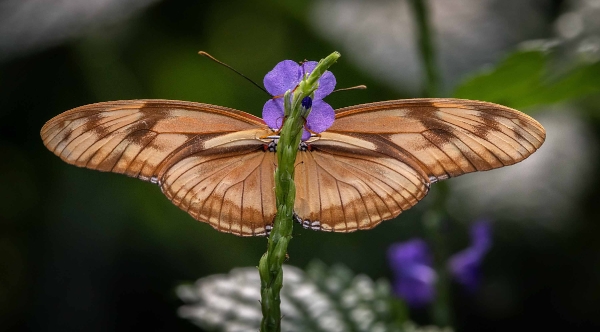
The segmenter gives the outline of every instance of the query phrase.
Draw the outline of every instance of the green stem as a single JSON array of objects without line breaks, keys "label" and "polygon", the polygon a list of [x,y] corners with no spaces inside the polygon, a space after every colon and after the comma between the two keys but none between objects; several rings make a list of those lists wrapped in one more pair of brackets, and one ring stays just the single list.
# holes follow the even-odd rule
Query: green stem
[{"label": "green stem", "polygon": [[423,218],[424,224],[427,230],[427,237],[433,249],[434,265],[438,278],[436,284],[436,296],[431,308],[430,314],[435,324],[441,327],[445,327],[452,326],[452,312],[450,304],[450,277],[446,267],[446,263],[449,256],[447,248],[448,247],[447,238],[443,231],[443,225],[445,218],[444,212],[439,208],[434,207],[432,210],[425,214]]},{"label": "green stem", "polygon": [[293,92],[287,91],[284,97],[284,103],[286,118],[280,132],[280,136],[277,147],[277,156],[278,166],[275,172],[275,188],[277,212],[271,232],[269,236],[267,252],[261,258],[259,264],[259,272],[261,280],[261,302],[263,318],[261,324],[261,332],[281,331],[280,291],[283,285],[283,275],[282,266],[286,256],[288,245],[292,237],[293,223],[293,213],[296,190],[294,182],[294,174],[296,157],[303,130],[305,120],[311,110],[304,110],[301,103],[304,98],[312,95],[318,87],[318,80],[333,63],[340,57],[340,53],[335,52],[321,60],[309,76],[304,78]]},{"label": "green stem", "polygon": [[432,39],[433,39],[429,21],[429,12],[426,0],[411,0],[412,6],[417,23],[419,49],[426,76],[425,91],[425,97],[433,97],[437,95],[438,84],[439,80],[439,71],[435,61],[435,49]]},{"label": "green stem", "polygon": [[[447,183],[440,182],[436,184],[436,198],[432,207],[432,211],[423,217],[425,226],[427,229],[427,235],[433,247],[435,268],[438,276],[438,280],[436,286],[436,298],[431,308],[431,314],[434,322],[441,327],[452,326],[452,312],[450,302],[450,279],[446,267],[446,263],[449,256],[446,237],[442,229],[442,223],[446,217],[444,205],[447,199],[449,189]],[[418,32],[418,43],[426,78],[424,93],[426,97],[434,97],[438,94],[439,74],[439,70],[436,63],[432,32],[429,20],[429,12],[426,0],[411,0],[413,10]]]}]

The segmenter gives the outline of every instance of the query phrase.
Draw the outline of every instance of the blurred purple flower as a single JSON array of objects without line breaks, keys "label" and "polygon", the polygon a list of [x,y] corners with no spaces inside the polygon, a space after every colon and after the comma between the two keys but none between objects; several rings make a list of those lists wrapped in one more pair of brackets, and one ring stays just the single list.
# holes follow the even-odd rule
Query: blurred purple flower
[{"label": "blurred purple flower", "polygon": [[474,292],[479,285],[481,276],[480,272],[480,268],[483,258],[491,246],[491,224],[487,221],[479,221],[471,226],[470,231],[472,245],[469,247],[455,254],[449,259],[448,268],[458,283],[462,284],[469,292]]},{"label": "blurred purple flower", "polygon": [[393,284],[395,293],[406,301],[409,306],[414,307],[421,307],[433,301],[435,294],[435,284],[437,277],[435,270],[432,267],[432,259],[426,243],[420,239],[414,239],[409,241],[392,245],[388,251],[389,262],[395,277]]},{"label": "blurred purple flower", "polygon": [[[284,115],[284,103],[283,96],[287,90],[293,90],[300,82],[304,77],[305,74],[309,75],[318,63],[314,61],[305,62],[301,65],[291,60],[284,60],[276,65],[265,77],[263,82],[266,89],[269,93],[276,97],[281,97],[271,99],[266,102],[263,108],[263,119],[270,128],[280,129],[283,123]],[[318,81],[319,86],[315,92],[313,100],[309,101],[303,101],[303,106],[307,105],[312,106],[312,110],[307,118],[306,127],[315,133],[319,133],[324,131],[332,125],[335,117],[335,113],[332,107],[321,99],[325,97],[333,91],[336,84],[336,80],[334,76],[330,71],[326,71]],[[303,133],[302,140],[306,140],[310,137],[310,133],[305,129]]]},{"label": "blurred purple flower", "polygon": [[[435,285],[437,278],[437,272],[433,269],[432,258],[427,243],[420,239],[414,239],[406,242],[393,244],[388,251],[388,259],[395,278],[393,282],[394,292],[406,302],[410,307],[421,307],[432,302],[435,297]],[[491,224],[486,221],[478,221],[470,227],[471,239],[471,246],[451,256],[448,262],[448,269],[453,277],[470,292],[474,292],[478,287],[480,280],[480,268],[483,258],[491,246]]]}]

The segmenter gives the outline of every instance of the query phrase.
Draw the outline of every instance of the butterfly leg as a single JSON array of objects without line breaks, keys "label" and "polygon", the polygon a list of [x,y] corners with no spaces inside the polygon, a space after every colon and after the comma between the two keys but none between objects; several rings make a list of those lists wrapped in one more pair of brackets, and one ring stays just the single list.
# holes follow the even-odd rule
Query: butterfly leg
[{"label": "butterfly leg", "polygon": [[[279,135],[281,131],[282,126],[283,128],[283,123],[284,123],[287,117],[285,115],[283,118],[282,124],[280,128],[274,131],[274,133],[261,136],[259,139],[265,139],[272,138],[272,136],[279,136]],[[271,127],[270,129],[272,129]]]},{"label": "butterfly leg", "polygon": [[307,121],[305,117],[304,119],[304,129],[310,133],[311,135],[312,136],[321,137],[320,133],[317,133],[311,130],[307,127]]}]

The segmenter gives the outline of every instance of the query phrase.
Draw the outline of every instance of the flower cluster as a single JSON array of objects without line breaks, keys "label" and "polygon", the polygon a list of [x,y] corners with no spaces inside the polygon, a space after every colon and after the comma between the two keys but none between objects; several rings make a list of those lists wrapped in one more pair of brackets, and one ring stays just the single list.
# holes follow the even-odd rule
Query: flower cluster
[{"label": "flower cluster", "polygon": [[[411,307],[421,307],[434,301],[437,275],[433,267],[433,261],[426,242],[420,239],[414,239],[405,242],[392,245],[388,252],[388,258],[395,277],[393,285],[395,293],[406,301]],[[479,221],[470,227],[471,246],[453,255],[447,263],[448,270],[457,282],[462,285],[470,292],[475,292],[480,282],[480,268],[483,258],[491,246],[491,227],[489,222]]]},{"label": "flower cluster", "polygon": [[[283,97],[286,91],[290,90],[293,92],[300,82],[312,72],[318,63],[314,61],[309,61],[299,64],[291,60],[284,60],[276,65],[265,77],[263,82],[266,89],[274,97],[266,102],[263,108],[263,119],[270,128],[277,129],[281,129],[285,117]],[[322,100],[335,89],[336,81],[334,76],[330,71],[326,71],[318,80],[319,85],[312,98],[307,97],[302,102],[302,106],[307,109],[312,108],[306,120],[305,128],[302,136],[302,140],[306,140],[310,138],[311,132],[315,133],[319,133],[324,131],[332,125],[335,117],[335,113],[332,107]]]}]

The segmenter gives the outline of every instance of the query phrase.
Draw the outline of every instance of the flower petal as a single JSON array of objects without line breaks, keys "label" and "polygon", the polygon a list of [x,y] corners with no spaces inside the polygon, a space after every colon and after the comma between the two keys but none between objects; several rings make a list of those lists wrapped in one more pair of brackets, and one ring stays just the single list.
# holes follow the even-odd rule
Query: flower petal
[{"label": "flower petal", "polygon": [[448,262],[448,269],[454,277],[457,282],[461,284],[470,292],[474,292],[477,288],[479,286],[481,275],[480,269],[483,257],[485,253],[474,247],[470,247],[453,255]]},{"label": "flower petal", "polygon": [[470,234],[473,247],[477,247],[482,249],[486,249],[490,247],[492,243],[492,234],[491,225],[488,220],[480,220],[473,224],[470,228]]},{"label": "flower petal", "polygon": [[279,96],[284,94],[288,90],[295,88],[299,83],[301,79],[301,68],[299,64],[291,60],[285,60],[278,63],[274,68],[274,69],[267,73],[264,78],[263,83],[267,91],[274,96]]},{"label": "flower petal", "polygon": [[[321,77],[318,81],[319,83],[319,88],[315,92],[314,100],[320,100],[327,96],[334,90],[336,85],[336,81],[335,77],[332,72],[326,71]],[[303,64],[303,68],[305,73],[311,73],[317,65],[317,61],[308,61]]]},{"label": "flower petal", "polygon": [[408,241],[392,245],[389,250],[388,253],[390,265],[394,271],[401,270],[409,264],[415,264],[432,265],[432,260],[426,242],[421,239],[413,239]]},{"label": "flower petal", "polygon": [[283,123],[284,115],[284,105],[283,98],[279,98],[275,99],[271,99],[266,102],[263,108],[262,117],[266,124],[271,128],[280,129]]},{"label": "flower petal", "polygon": [[469,292],[474,292],[479,285],[481,277],[481,266],[484,257],[489,250],[492,244],[491,225],[488,221],[480,221],[475,223],[470,227],[471,239],[471,246],[453,255],[448,262],[448,268],[458,283],[462,284]]},{"label": "flower petal", "polygon": [[302,70],[301,75],[310,75],[310,74],[314,69],[318,63],[317,61],[306,61],[302,63]]},{"label": "flower petal", "polygon": [[313,100],[312,109],[307,118],[307,128],[314,132],[319,133],[324,131],[332,125],[334,121],[335,117],[335,112],[333,108],[327,103],[321,100]]},{"label": "flower petal", "polygon": [[411,271],[402,277],[395,280],[394,285],[394,292],[403,299],[404,299],[409,306],[418,308],[433,302],[436,294],[435,289],[435,283],[437,279],[437,276],[433,268],[422,265],[417,265],[412,268]]},{"label": "flower petal", "polygon": [[303,129],[303,133],[301,139],[302,141],[306,141],[307,140],[311,137],[311,133],[305,129]]},{"label": "flower petal", "polygon": [[398,243],[391,246],[388,252],[389,263],[394,273],[395,279],[393,283],[395,293],[406,301],[409,306],[416,307],[420,307],[430,303],[435,299],[435,284],[438,276],[432,266],[432,260],[426,243],[420,239],[414,239],[403,243]]}]

